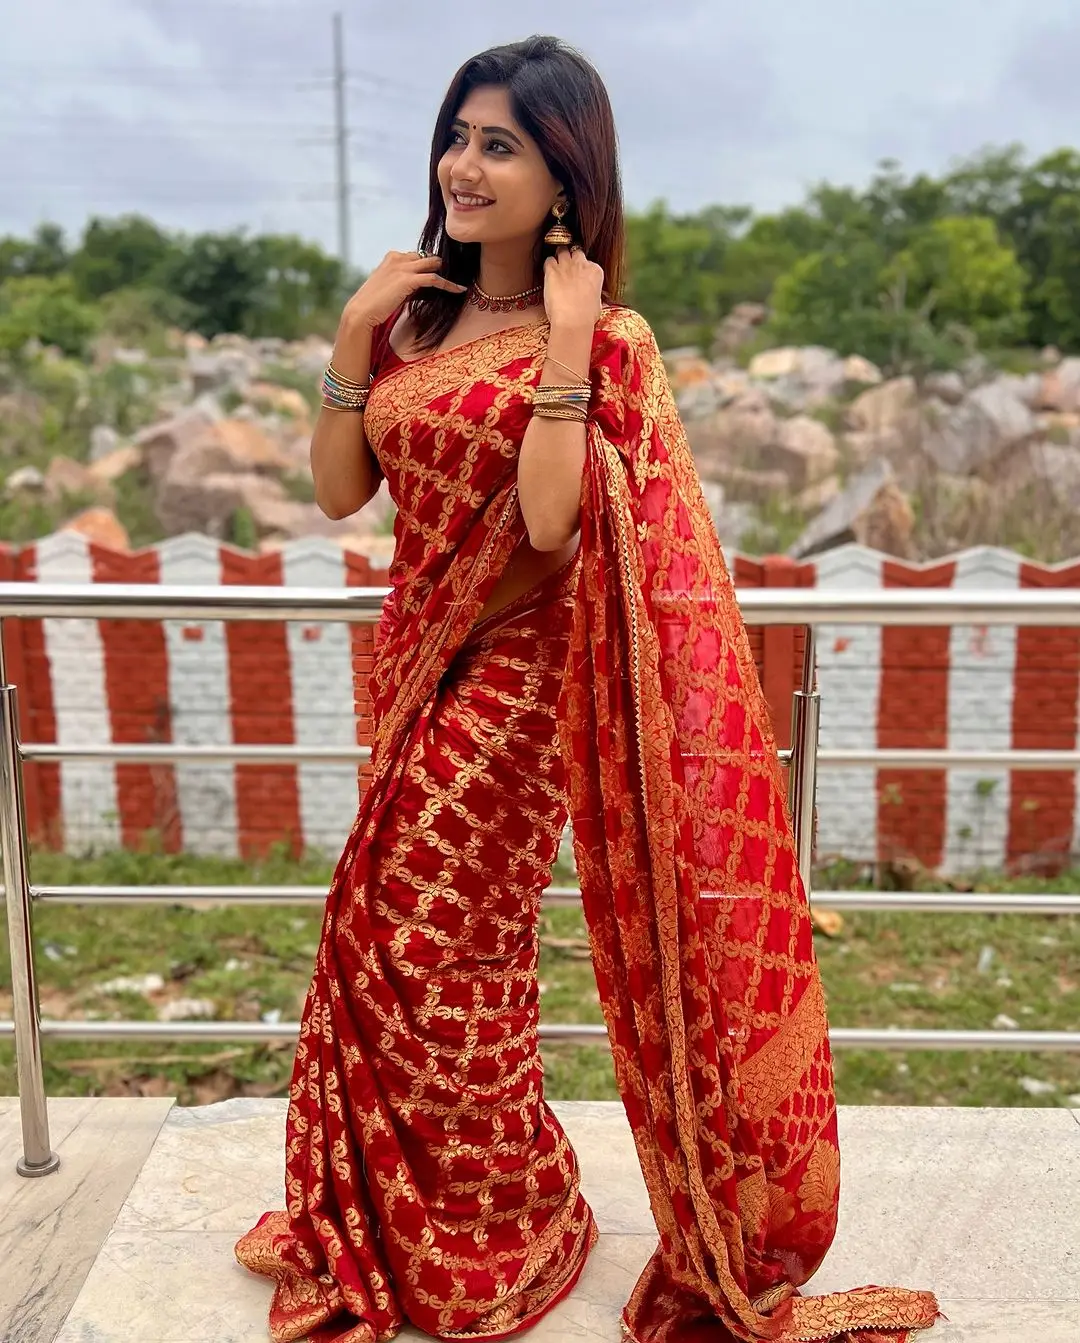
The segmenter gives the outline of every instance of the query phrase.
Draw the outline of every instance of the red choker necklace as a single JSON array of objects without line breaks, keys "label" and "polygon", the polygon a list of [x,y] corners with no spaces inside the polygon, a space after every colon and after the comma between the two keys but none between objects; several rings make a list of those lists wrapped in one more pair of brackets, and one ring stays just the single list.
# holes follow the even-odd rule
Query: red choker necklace
[{"label": "red choker necklace", "polygon": [[470,286],[466,301],[482,310],[504,313],[519,310],[525,310],[535,306],[542,302],[543,286],[539,285],[517,294],[506,296],[493,296],[488,294],[475,282]]}]

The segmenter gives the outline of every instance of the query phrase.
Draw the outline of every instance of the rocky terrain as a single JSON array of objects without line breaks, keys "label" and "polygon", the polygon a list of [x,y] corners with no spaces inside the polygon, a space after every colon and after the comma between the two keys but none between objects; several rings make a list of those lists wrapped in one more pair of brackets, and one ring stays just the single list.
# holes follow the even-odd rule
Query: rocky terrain
[{"label": "rocky terrain", "polygon": [[[1001,544],[1048,561],[1080,552],[1080,358],[1063,358],[1054,350],[1016,356],[1017,371],[1004,372],[975,357],[957,371],[887,379],[871,362],[817,347],[757,349],[765,308],[744,303],[721,326],[708,359],[696,349],[670,350],[664,357],[724,545],[754,553],[780,551],[803,557],[852,539],[904,559],[925,559],[973,544]],[[337,523],[325,518],[313,502],[307,454],[319,380],[330,347],[317,337],[294,343],[173,332],[164,351],[153,353],[98,342],[90,370],[79,370],[46,349],[36,356],[46,369],[53,361],[76,390],[66,393],[83,412],[80,428],[48,427],[49,393],[8,383],[0,402],[3,519],[38,517],[42,527],[67,526],[118,549],[193,530],[251,548],[269,549],[297,536],[323,534],[385,563],[391,554],[393,509],[384,489],[360,514]],[[138,405],[109,421],[86,423],[87,383],[120,375]]]},{"label": "rocky terrain", "polygon": [[1080,358],[1064,358],[1054,349],[1014,358],[1023,371],[1005,372],[976,357],[959,370],[888,379],[869,361],[816,347],[767,349],[741,359],[766,311],[750,304],[738,307],[718,333],[710,360],[692,349],[667,351],[669,373],[695,456],[724,542],[748,551],[782,550],[800,558],[852,539],[905,559],[926,559],[974,544],[1008,545],[1045,561],[1080,552]]},{"label": "rocky terrain", "polygon": [[[225,336],[207,342],[197,335],[175,333],[169,355],[153,357],[140,350],[99,348],[95,360],[99,367],[119,364],[144,375],[142,416],[149,423],[126,436],[106,422],[92,426],[86,443],[52,454],[46,464],[10,468],[3,489],[6,501],[43,504],[64,515],[61,523],[113,548],[127,548],[132,541],[123,514],[136,514],[143,541],[193,531],[263,550],[297,536],[326,535],[383,562],[391,556],[393,507],[383,489],[359,515],[337,522],[327,519],[314,503],[308,457],[320,373],[331,353],[329,344],[315,337],[296,343]],[[31,419],[40,410],[26,393],[6,396],[8,413]]]}]

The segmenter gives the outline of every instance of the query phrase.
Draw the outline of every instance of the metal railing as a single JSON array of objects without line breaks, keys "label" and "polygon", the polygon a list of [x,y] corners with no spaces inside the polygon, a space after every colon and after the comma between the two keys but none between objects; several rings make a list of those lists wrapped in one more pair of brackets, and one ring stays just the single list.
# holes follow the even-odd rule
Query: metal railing
[{"label": "metal railing", "polygon": [[[0,637],[0,839],[12,967],[13,1019],[0,1022],[0,1038],[14,1036],[24,1149],[16,1169],[24,1176],[45,1175],[60,1164],[51,1150],[43,1071],[42,1039],[130,1039],[269,1042],[295,1039],[299,1023],[80,1021],[42,1021],[39,1014],[32,932],[34,903],[132,904],[321,903],[326,890],[311,886],[33,886],[30,881],[22,774],[23,762],[91,760],[124,763],[216,762],[245,763],[357,763],[370,757],[368,748],[234,745],[135,744],[66,745],[19,741],[17,689],[8,682]],[[859,766],[898,768],[1002,768],[1029,770],[1080,770],[1080,751],[818,750],[820,703],[816,680],[815,637],[819,625],[935,625],[1080,627],[1080,603],[1073,591],[1048,589],[1011,592],[936,589],[840,590],[740,589],[740,608],[747,625],[806,625],[807,631],[802,683],[794,695],[792,749],[781,754],[790,767],[789,796],[799,864],[809,892],[817,769]],[[165,619],[376,623],[387,591],[377,588],[334,589],[0,583],[0,634],[4,618]],[[822,891],[814,896],[818,907],[841,910],[1080,914],[1080,895],[1055,895]],[[882,1049],[957,1049],[1080,1051],[1080,1031],[975,1031],[832,1028],[834,1046]],[[542,1039],[601,1041],[607,1038],[604,1025],[568,1023],[540,1026]],[[579,904],[581,893],[571,886],[548,889],[545,904]]]}]

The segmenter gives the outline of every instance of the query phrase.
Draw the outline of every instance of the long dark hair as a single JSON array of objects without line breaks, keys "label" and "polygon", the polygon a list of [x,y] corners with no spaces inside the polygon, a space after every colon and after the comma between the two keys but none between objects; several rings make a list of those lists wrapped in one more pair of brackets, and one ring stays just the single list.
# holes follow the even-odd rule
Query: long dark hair
[{"label": "long dark hair", "polygon": [[[465,286],[479,278],[480,243],[456,243],[445,231],[446,213],[437,168],[450,142],[451,126],[468,94],[481,85],[507,88],[514,120],[536,141],[551,173],[565,190],[570,209],[563,221],[590,259],[600,265],[605,274],[605,299],[616,301],[621,291],[625,238],[617,139],[609,97],[598,72],[580,53],[552,36],[534,36],[523,41],[490,49],[466,61],[451,81],[436,121],[429,165],[429,214],[420,239],[420,249],[443,258],[442,276]],[[420,289],[408,305],[417,347],[435,349],[446,337],[460,312],[464,297],[435,289]],[[537,249],[537,282],[544,259],[554,251],[543,243]]]}]

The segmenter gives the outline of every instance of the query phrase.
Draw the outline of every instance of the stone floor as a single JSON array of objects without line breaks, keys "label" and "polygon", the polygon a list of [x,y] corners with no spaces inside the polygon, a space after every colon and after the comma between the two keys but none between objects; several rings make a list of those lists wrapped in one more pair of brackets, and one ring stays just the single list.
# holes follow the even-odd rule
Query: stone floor
[{"label": "stone floor", "polygon": [[[845,1162],[841,1225],[836,1246],[810,1290],[895,1282],[937,1290],[948,1320],[925,1337],[939,1343],[1079,1343],[1080,1329],[1080,1115],[1063,1110],[863,1109],[841,1111],[841,1137]],[[235,1101],[196,1110],[172,1109],[59,1334],[44,1314],[36,1332],[27,1332],[33,1300],[48,1300],[44,1279],[24,1301],[21,1333],[0,1332],[7,1343],[266,1343],[265,1316],[271,1286],[241,1269],[232,1258],[232,1243],[266,1208],[280,1206],[283,1102]],[[654,1243],[648,1206],[620,1105],[557,1102],[556,1108],[580,1156],[586,1195],[597,1213],[602,1236],[573,1295],[527,1335],[530,1343],[619,1339],[618,1313]],[[87,1237],[76,1216],[64,1227],[55,1222],[50,1257]],[[23,1183],[22,1203],[40,1196],[53,1208],[58,1198],[48,1179]],[[7,1277],[8,1247],[0,1234],[0,1259]],[[399,1343],[427,1337],[405,1329]]]}]

